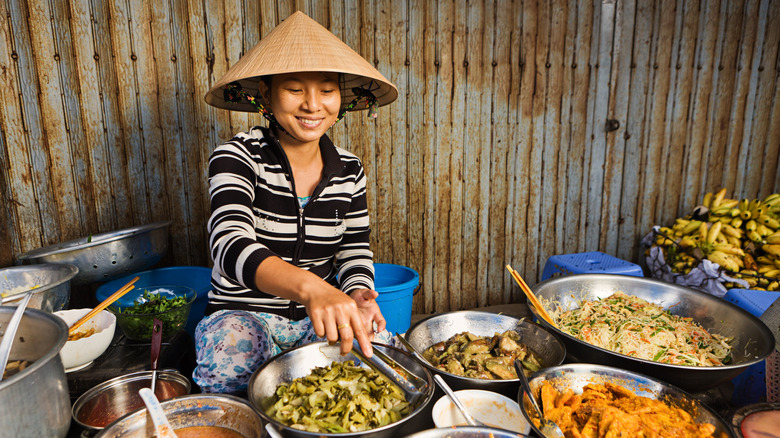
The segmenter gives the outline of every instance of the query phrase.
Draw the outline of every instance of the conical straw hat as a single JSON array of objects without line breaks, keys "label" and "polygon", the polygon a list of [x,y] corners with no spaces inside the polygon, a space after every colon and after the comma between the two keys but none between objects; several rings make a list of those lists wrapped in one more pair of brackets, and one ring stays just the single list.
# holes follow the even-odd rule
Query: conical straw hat
[{"label": "conical straw hat", "polygon": [[[282,22],[231,67],[206,94],[205,99],[207,103],[216,107],[230,110],[256,112],[257,108],[243,98],[238,102],[225,101],[224,94],[225,86],[237,81],[245,92],[252,96],[259,97],[258,86],[262,76],[295,72],[321,71],[342,73],[341,84],[342,106],[352,102],[356,96],[352,89],[356,87],[363,87],[370,90],[376,98],[379,106],[389,104],[397,98],[398,94],[397,88],[361,56],[324,27],[298,10]],[[352,110],[366,109],[366,102],[362,100]]]}]

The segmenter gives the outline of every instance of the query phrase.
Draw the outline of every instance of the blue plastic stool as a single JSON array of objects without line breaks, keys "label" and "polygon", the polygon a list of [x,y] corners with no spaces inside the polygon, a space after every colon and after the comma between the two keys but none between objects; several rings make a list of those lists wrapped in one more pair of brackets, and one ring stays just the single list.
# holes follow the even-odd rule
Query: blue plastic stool
[{"label": "blue plastic stool", "polygon": [[644,277],[642,269],[639,265],[612,256],[598,251],[589,252],[549,256],[543,271],[542,281],[554,277],[585,273],[604,273]]},{"label": "blue plastic stool", "polygon": [[[732,403],[737,406],[744,406],[764,401],[767,392],[766,383],[766,364],[764,360],[749,367],[733,379],[734,391],[732,398]],[[747,311],[756,317],[760,317],[780,296],[780,292],[739,289],[731,289],[724,295],[724,299]]]}]

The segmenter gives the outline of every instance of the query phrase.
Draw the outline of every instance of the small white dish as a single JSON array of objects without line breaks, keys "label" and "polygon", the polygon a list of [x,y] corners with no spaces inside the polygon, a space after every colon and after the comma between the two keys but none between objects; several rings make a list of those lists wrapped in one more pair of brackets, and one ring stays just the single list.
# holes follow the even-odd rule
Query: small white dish
[{"label": "small white dish", "polygon": [[71,368],[66,368],[65,371],[67,373],[75,372],[84,369],[90,365],[94,362],[94,360]]},{"label": "small white dish", "polygon": [[[455,391],[455,393],[466,409],[473,417],[489,426],[513,431],[524,434],[528,434],[531,428],[524,416],[517,402],[503,395],[491,391],[470,389]],[[454,403],[445,395],[436,402],[432,409],[432,418],[437,428],[448,427],[459,425],[467,425],[465,418],[461,415]]]},{"label": "small white dish", "polygon": [[[83,369],[105,352],[113,339],[116,326],[116,317],[110,312],[104,310],[93,317],[76,330],[76,333],[89,331],[94,328],[94,333],[87,337],[67,342],[60,351],[60,356],[67,373]],[[93,309],[78,309],[64,310],[53,313],[65,321],[66,325],[70,326]]]}]

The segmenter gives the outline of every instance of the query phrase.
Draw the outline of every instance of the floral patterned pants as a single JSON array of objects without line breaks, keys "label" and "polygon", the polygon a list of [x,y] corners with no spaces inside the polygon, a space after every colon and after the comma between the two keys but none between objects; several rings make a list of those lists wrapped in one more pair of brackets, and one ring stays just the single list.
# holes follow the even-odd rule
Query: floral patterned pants
[{"label": "floral patterned pants", "polygon": [[[193,372],[193,379],[203,393],[225,393],[242,394],[246,392],[251,375],[267,360],[285,350],[312,342],[325,340],[316,336],[309,317],[296,322],[275,314],[235,310],[221,310],[203,319],[197,326],[195,332],[196,366]],[[394,346],[392,335],[386,331],[375,334],[374,341]]]}]

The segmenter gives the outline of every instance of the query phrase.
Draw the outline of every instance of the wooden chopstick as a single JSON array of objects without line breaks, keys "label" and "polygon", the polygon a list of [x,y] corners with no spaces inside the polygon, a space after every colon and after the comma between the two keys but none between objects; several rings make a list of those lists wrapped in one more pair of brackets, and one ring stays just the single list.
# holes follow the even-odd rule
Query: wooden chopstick
[{"label": "wooden chopstick", "polygon": [[68,333],[71,334],[84,323],[103,310],[115,301],[135,287],[133,284],[141,277],[137,276],[126,284],[116,292],[107,298],[83,317],[69,327]]},{"label": "wooden chopstick", "polygon": [[517,271],[514,270],[510,265],[506,265],[506,267],[525,294],[528,299],[543,319],[544,319],[551,325],[556,328],[559,328],[550,315],[549,315],[530,288],[525,282]]}]

